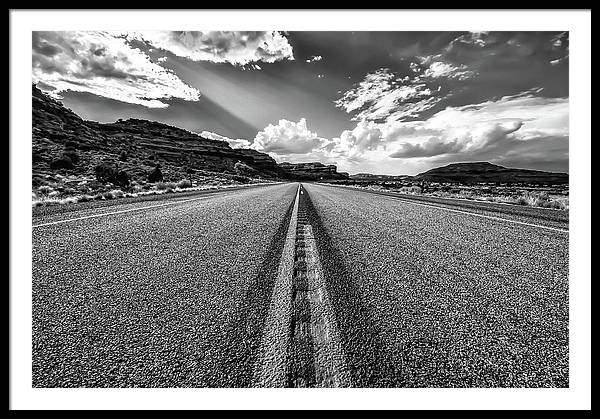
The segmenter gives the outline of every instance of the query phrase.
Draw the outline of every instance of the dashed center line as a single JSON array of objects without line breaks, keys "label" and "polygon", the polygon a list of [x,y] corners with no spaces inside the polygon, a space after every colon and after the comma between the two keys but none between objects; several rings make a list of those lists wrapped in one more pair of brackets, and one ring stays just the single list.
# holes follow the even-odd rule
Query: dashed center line
[{"label": "dashed center line", "polygon": [[255,367],[255,385],[261,387],[349,387],[351,382],[333,310],[327,292],[322,268],[320,264],[316,242],[309,220],[304,196],[305,192],[300,184],[296,197],[280,265],[279,274],[274,287],[272,299],[261,345],[259,358]]}]

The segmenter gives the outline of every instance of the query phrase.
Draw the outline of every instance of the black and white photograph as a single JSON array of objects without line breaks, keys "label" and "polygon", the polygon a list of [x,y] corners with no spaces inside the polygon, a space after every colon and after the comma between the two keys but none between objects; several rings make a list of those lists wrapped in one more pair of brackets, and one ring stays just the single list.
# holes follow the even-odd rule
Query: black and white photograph
[{"label": "black and white photograph", "polygon": [[[487,389],[519,401],[488,402],[501,409],[535,404],[547,409],[571,397],[590,410],[590,194],[590,73],[590,49],[591,11],[570,12],[483,12],[480,21],[466,12],[417,12],[442,22],[455,18],[451,28],[411,19],[411,12],[280,11],[281,20],[268,12],[148,11],[13,12],[11,26],[27,21],[12,38],[10,98],[20,102],[11,107],[10,163],[11,169],[11,310],[19,312],[19,322],[11,322],[11,364],[12,394],[24,388],[19,408],[77,404],[79,395],[101,410],[136,402],[139,408],[156,408],[165,394],[192,398],[193,408],[212,406],[237,409],[246,405],[305,409],[333,405],[354,409],[364,397],[390,397],[390,402],[365,401],[365,408],[429,408],[486,406],[465,389]],[[313,24],[296,30],[302,13],[312,13]],[[450,391],[435,406],[435,392]],[[283,399],[305,397],[305,405]],[[172,400],[163,409],[184,406]]]}]

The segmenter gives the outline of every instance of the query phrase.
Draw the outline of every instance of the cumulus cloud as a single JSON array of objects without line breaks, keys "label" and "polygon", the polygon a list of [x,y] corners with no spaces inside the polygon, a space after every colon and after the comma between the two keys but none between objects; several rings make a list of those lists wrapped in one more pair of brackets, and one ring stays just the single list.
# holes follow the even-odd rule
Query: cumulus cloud
[{"label": "cumulus cloud", "polygon": [[398,158],[430,157],[442,154],[455,153],[461,151],[462,147],[457,140],[453,140],[446,142],[442,141],[437,137],[431,137],[419,144],[403,143],[401,144],[399,149],[389,155],[389,157]]},{"label": "cumulus cloud", "polygon": [[380,163],[384,167],[389,167],[389,160],[402,159],[412,167],[425,168],[423,161],[474,161],[483,159],[502,164],[515,164],[523,159],[526,155],[541,162],[548,160],[547,166],[539,166],[548,168],[551,161],[564,163],[568,158],[568,98],[549,98],[538,96],[540,89],[529,91],[476,104],[459,107],[448,107],[423,121],[391,121],[387,122],[359,121],[354,129],[343,131],[339,137],[324,141],[320,148],[312,151],[351,167],[353,162],[359,162],[363,165]]},{"label": "cumulus cloud", "polygon": [[516,138],[513,133],[519,129],[522,125],[522,121],[501,122],[492,121],[465,129],[460,132],[456,130],[449,136],[442,130],[439,131],[439,136],[434,137],[430,137],[421,142],[413,143],[405,142],[400,144],[399,148],[389,156],[393,158],[406,158],[429,157],[442,155],[463,153],[467,157],[474,154],[480,150],[495,148],[499,147],[504,143],[510,142]]},{"label": "cumulus cloud", "polygon": [[[387,157],[409,159],[425,159],[451,155],[462,160],[481,155],[499,157],[524,142],[544,138],[568,138],[568,98],[550,98],[541,96],[543,88],[532,88],[521,93],[463,106],[447,106],[458,91],[464,97],[465,89],[474,88],[472,82],[478,75],[478,71],[467,66],[448,59],[448,54],[456,51],[456,45],[467,45],[461,48],[491,49],[490,53],[492,57],[500,51],[507,50],[507,54],[526,54],[525,39],[505,34],[470,33],[456,38],[442,53],[415,57],[406,70],[406,75],[395,73],[388,69],[381,69],[366,75],[362,81],[346,92],[335,102],[337,106],[354,115],[353,120],[358,121],[355,129],[342,132],[339,138],[332,139],[326,150],[337,158],[349,157],[353,160],[387,151]],[[552,38],[552,48],[563,48],[567,39],[565,34],[560,34]],[[549,38],[541,37],[534,42],[547,43]]]},{"label": "cumulus cloud", "polygon": [[187,58],[194,61],[208,61],[216,63],[229,63],[235,65],[244,65],[257,62],[271,63],[282,60],[293,60],[293,50],[284,34],[278,31],[248,32],[214,31],[209,32],[195,31],[140,31],[127,34],[128,39],[143,41],[155,48],[167,51],[177,56]]},{"label": "cumulus cloud", "polygon": [[328,157],[335,158],[341,158],[353,160],[358,160],[362,158],[364,154],[378,149],[384,145],[384,140],[380,125],[370,121],[360,121],[353,130],[344,130],[340,136],[324,143],[323,147]]},{"label": "cumulus cloud", "polygon": [[151,61],[149,57],[139,49],[131,47],[120,34],[105,32],[87,31],[83,32],[32,32],[32,74],[34,83],[40,82],[41,87],[46,86],[48,93],[59,99],[61,92],[70,91],[87,92],[124,102],[142,105],[153,108],[159,108],[169,106],[162,100],[174,98],[195,101],[199,100],[200,92],[184,83],[172,72]]},{"label": "cumulus cloud", "polygon": [[468,160],[484,154],[498,157],[508,152],[519,143],[547,137],[559,137],[568,138],[568,98],[546,98],[529,95],[506,96],[495,101],[489,101],[479,104],[453,108],[449,107],[415,126],[403,130],[402,124],[398,127],[390,127],[383,131],[386,136],[385,143],[396,144],[397,148],[389,156],[395,158],[419,158],[446,155],[460,155],[460,160]]},{"label": "cumulus cloud", "polygon": [[227,142],[231,148],[235,149],[242,148],[250,148],[251,142],[245,139],[232,139],[222,135],[207,131],[201,131],[200,136],[208,139]]},{"label": "cumulus cloud", "polygon": [[321,146],[326,141],[322,138],[318,137],[317,133],[310,131],[307,127],[306,119],[302,118],[297,122],[281,119],[276,125],[270,124],[257,134],[250,148],[260,151],[284,155],[291,154],[298,154],[307,153]]},{"label": "cumulus cloud", "polygon": [[[547,98],[535,95],[541,91],[539,89],[476,104],[459,107],[448,107],[423,121],[399,121],[379,122],[364,120],[358,121],[353,129],[345,130],[337,137],[326,139],[309,130],[305,118],[297,122],[282,120],[258,133],[251,147],[261,151],[273,153],[278,160],[300,161],[317,160],[330,163],[335,162],[344,170],[371,167],[378,172],[393,166],[392,161],[404,160],[403,166],[423,170],[427,165],[423,162],[472,161],[483,159],[498,163],[515,164],[524,155],[533,156],[542,162],[544,153],[548,153],[554,160],[564,162],[568,153],[568,98]],[[515,154],[518,149],[521,155]]]},{"label": "cumulus cloud", "polygon": [[568,162],[568,98],[550,98],[539,96],[540,88],[467,106],[448,107],[425,120],[380,122],[364,120],[358,121],[353,129],[345,130],[337,137],[326,139],[309,130],[305,118],[297,122],[282,120],[258,133],[251,147],[260,151],[272,153],[278,161],[316,161],[337,164],[339,170],[354,172],[368,170],[379,173],[395,170],[401,158],[403,167],[415,173],[443,163],[458,161],[476,161],[483,160],[514,167],[536,167],[543,170],[564,170]]}]

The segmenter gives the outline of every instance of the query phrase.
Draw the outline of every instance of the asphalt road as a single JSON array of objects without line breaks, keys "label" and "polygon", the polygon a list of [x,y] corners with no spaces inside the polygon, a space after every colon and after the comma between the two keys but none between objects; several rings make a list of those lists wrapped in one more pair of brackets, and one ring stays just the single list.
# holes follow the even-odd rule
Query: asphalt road
[{"label": "asphalt road", "polygon": [[199,387],[246,386],[252,378],[252,367],[269,301],[287,222],[286,218],[298,185],[285,184],[185,197],[170,196],[166,201],[134,202],[123,200],[122,204],[99,208],[82,207],[80,211],[34,215],[33,246],[33,387]]},{"label": "asphalt road", "polygon": [[508,212],[490,214],[495,206],[482,203],[478,212],[455,208],[351,189],[308,184],[306,188],[314,206],[313,219],[319,238],[323,264],[343,339],[343,343],[357,386],[434,387],[568,387],[568,234],[566,225],[549,227],[542,222],[535,223],[537,210],[533,209],[527,223],[522,225],[523,208],[514,206],[515,218]]},{"label": "asphalt road", "polygon": [[569,210],[557,210],[535,207],[493,202],[480,201],[465,199],[445,198],[423,195],[418,195],[400,194],[395,192],[381,191],[368,191],[374,194],[395,197],[400,200],[418,202],[424,205],[432,205],[452,209],[456,211],[465,211],[493,217],[504,217],[514,221],[529,223],[562,229],[568,229],[569,215]]},{"label": "asphalt road", "polygon": [[[298,184],[282,184],[244,189],[139,200],[116,200],[109,204],[75,205],[52,211],[34,210],[33,222],[33,387],[242,387],[251,385]],[[358,387],[565,387],[568,383],[568,217],[557,212],[488,204],[421,201],[345,188],[306,184],[308,221],[312,226],[351,384]]]}]

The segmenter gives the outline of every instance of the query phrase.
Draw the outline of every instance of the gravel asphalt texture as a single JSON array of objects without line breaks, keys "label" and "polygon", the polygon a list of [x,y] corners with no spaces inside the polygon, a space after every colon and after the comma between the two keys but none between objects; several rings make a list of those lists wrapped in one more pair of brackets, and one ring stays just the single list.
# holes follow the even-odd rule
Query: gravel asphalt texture
[{"label": "gravel asphalt texture", "polygon": [[[243,387],[249,385],[286,230],[297,185],[292,183],[207,194],[205,199],[33,228],[33,366],[33,387]],[[109,208],[72,207],[64,213],[34,214],[33,224],[158,203],[125,201],[119,204],[111,203]]]},{"label": "gravel asphalt texture", "polygon": [[[248,387],[252,380],[298,183],[290,183],[207,193],[166,196],[144,200],[122,200],[33,211],[33,225],[61,222],[33,228],[33,387]],[[420,202],[348,188],[306,184],[306,217],[312,227],[351,382],[355,387],[567,387],[568,383],[568,233],[508,222],[514,220],[568,229],[568,217],[552,211],[483,203],[435,203],[436,207],[416,205]],[[447,210],[457,209],[506,219],[496,220]]]},{"label": "gravel asphalt texture", "polygon": [[[354,385],[362,387],[568,387],[568,233],[560,232],[418,205],[389,196],[345,188],[305,184],[313,207],[310,216],[318,243],[324,270]],[[524,208],[515,207],[515,217],[522,220]],[[507,206],[502,206],[504,213],[496,216],[511,219]],[[529,222],[536,219],[537,209],[526,215]],[[490,206],[482,205],[482,210],[491,211]]]}]

